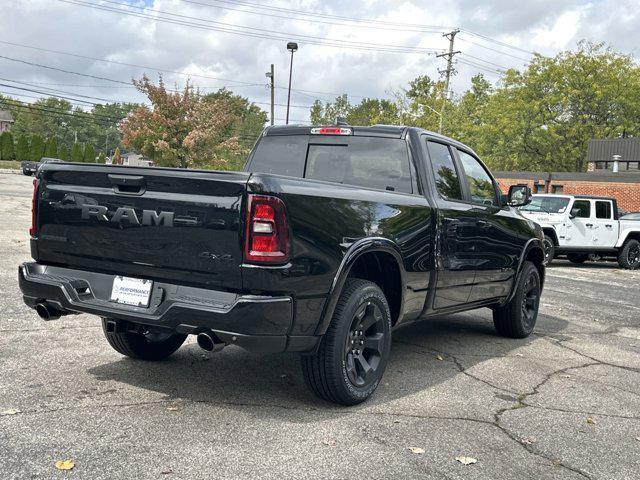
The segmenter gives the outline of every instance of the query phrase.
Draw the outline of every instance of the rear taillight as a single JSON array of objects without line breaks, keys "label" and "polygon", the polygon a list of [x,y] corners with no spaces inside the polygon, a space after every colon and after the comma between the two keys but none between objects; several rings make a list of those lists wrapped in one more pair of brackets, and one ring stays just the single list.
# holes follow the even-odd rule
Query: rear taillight
[{"label": "rear taillight", "polygon": [[278,197],[249,195],[247,214],[245,253],[245,260],[249,262],[266,263],[286,263],[289,258],[289,244],[286,214],[283,202]]},{"label": "rear taillight", "polygon": [[31,219],[31,226],[29,230],[30,236],[36,236],[36,213],[37,201],[38,183],[38,179],[34,179],[33,184],[33,192],[32,203],[31,214],[32,212]]}]

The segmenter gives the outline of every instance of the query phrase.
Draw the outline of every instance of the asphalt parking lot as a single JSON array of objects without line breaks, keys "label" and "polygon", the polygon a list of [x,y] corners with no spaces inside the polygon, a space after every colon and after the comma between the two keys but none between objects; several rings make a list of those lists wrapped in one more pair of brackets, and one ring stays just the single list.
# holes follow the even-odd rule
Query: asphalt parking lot
[{"label": "asphalt parking lot", "polygon": [[[638,478],[640,467],[640,273],[621,270],[613,263],[589,263],[577,267],[561,260],[550,267],[535,334],[524,340],[510,340],[496,336],[488,309],[434,320],[395,332],[391,361],[382,384],[370,402],[354,408],[338,408],[315,399],[306,389],[295,355],[254,356],[232,346],[214,354],[203,352],[192,339],[167,361],[153,364],[123,358],[107,345],[97,318],[81,314],[45,324],[23,304],[17,284],[17,265],[30,258],[27,232],[30,221],[31,178],[0,173],[0,478],[179,479],[229,478],[306,478],[625,479]],[[55,461],[70,459],[76,466],[70,471],[57,471]],[[465,465],[455,457],[471,457],[478,462]]]}]

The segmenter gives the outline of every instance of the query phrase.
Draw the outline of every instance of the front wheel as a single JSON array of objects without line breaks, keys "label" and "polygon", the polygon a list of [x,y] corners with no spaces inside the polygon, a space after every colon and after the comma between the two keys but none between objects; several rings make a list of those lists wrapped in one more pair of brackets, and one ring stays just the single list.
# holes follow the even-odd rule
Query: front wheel
[{"label": "front wheel", "polygon": [[119,325],[109,321],[107,318],[102,318],[103,331],[106,338],[111,347],[119,353],[132,358],[150,361],[155,361],[165,359],[176,351],[183,343],[186,339],[186,335],[177,334],[170,331],[145,331],[143,327],[138,331],[132,331],[127,329],[119,330]]},{"label": "front wheel", "polygon": [[306,384],[316,395],[324,400],[344,405],[354,405],[365,401],[376,389],[384,372],[389,358],[391,342],[391,318],[390,311],[385,295],[377,285],[370,281],[358,279],[349,279],[345,285],[341,294],[331,322],[315,354],[302,356],[302,369]]},{"label": "front wheel", "polygon": [[503,336],[513,338],[524,338],[528,336],[532,333],[537,319],[541,289],[540,277],[537,269],[533,263],[525,261],[521,271],[513,298],[505,306],[493,308],[493,317],[494,325],[498,333]]},{"label": "front wheel", "polygon": [[630,269],[634,270],[640,267],[640,241],[633,239],[628,239],[625,243],[618,255],[618,262],[621,267],[626,269]]},{"label": "front wheel", "polygon": [[553,240],[550,236],[546,235],[545,234],[543,243],[544,249],[544,257],[543,264],[548,267],[552,262],[554,258],[555,254],[555,244]]}]

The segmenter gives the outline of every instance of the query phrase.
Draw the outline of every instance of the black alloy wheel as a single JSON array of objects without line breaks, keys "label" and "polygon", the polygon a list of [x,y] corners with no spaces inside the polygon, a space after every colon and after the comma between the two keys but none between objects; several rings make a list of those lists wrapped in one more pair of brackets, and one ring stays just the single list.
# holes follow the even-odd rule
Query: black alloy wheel
[{"label": "black alloy wheel", "polygon": [[627,254],[627,260],[629,264],[637,268],[637,267],[640,263],[640,243],[636,243],[629,248]]},{"label": "black alloy wheel", "polygon": [[551,263],[555,255],[555,245],[553,241],[550,237],[545,235],[543,243],[544,251],[544,265],[547,266]]},{"label": "black alloy wheel", "polygon": [[515,291],[511,299],[505,305],[494,307],[493,312],[493,316],[494,324],[498,333],[503,336],[513,338],[525,338],[532,333],[537,320],[541,291],[540,273],[535,265],[529,261],[525,261],[518,279]]},{"label": "black alloy wheel", "polygon": [[345,358],[347,375],[352,384],[358,387],[368,386],[377,376],[376,372],[380,365],[385,343],[384,318],[380,306],[375,303],[369,302],[360,306],[353,318],[345,345]]},{"label": "black alloy wheel", "polygon": [[521,302],[523,326],[526,331],[532,331],[536,321],[538,310],[540,295],[539,277],[535,272],[531,271],[525,281],[522,291],[522,300]]}]

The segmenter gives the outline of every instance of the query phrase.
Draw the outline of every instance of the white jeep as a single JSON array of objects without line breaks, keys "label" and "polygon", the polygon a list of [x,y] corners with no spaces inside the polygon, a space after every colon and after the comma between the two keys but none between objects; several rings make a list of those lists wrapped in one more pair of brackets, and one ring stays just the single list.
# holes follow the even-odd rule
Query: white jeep
[{"label": "white jeep", "polygon": [[581,263],[590,258],[616,258],[621,267],[631,269],[640,268],[640,220],[619,220],[616,199],[604,197],[576,195],[541,194],[532,196],[532,201],[520,209],[523,215],[541,225],[545,234],[545,258],[548,265],[557,254],[565,254],[572,263]]}]

